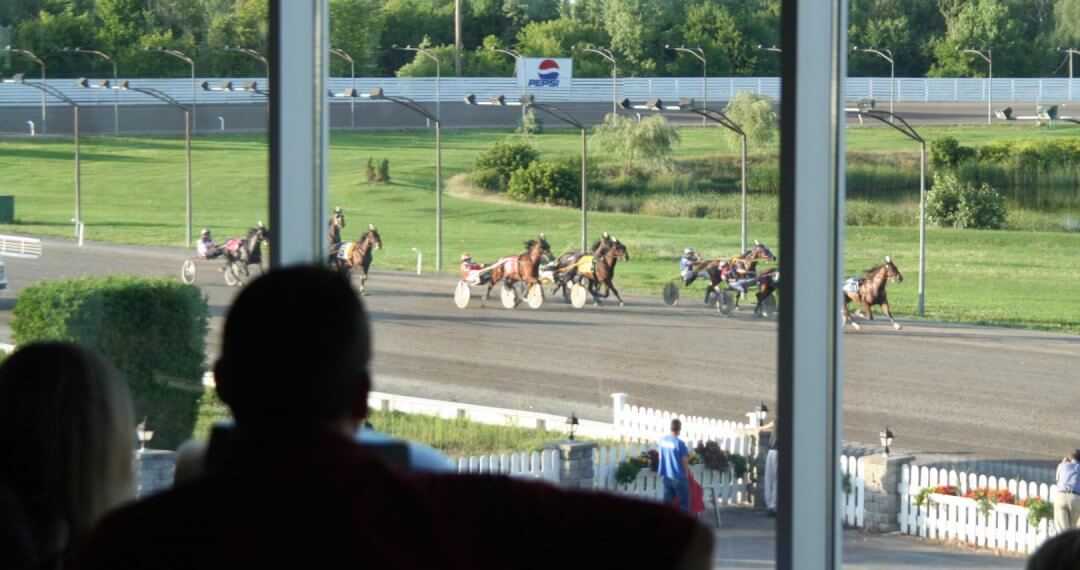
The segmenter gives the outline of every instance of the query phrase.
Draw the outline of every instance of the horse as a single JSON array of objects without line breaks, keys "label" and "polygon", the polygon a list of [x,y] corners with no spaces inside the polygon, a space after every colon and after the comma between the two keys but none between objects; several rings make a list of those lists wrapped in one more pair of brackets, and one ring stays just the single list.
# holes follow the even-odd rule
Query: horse
[{"label": "horse", "polygon": [[231,267],[235,264],[239,264],[245,277],[251,276],[248,267],[252,265],[258,265],[261,272],[261,244],[269,242],[269,232],[260,220],[255,228],[250,228],[245,236],[227,239],[222,251],[226,261],[226,268]]},{"label": "horse", "polygon": [[[613,238],[611,246],[605,249],[602,254],[596,257],[592,268],[587,269],[579,267],[577,271],[583,277],[589,280],[589,292],[593,295],[594,305],[601,305],[601,298],[607,299],[613,292],[619,302],[620,307],[625,305],[613,283],[616,263],[620,258],[628,262],[630,257],[624,244]],[[605,290],[602,296],[599,292],[601,285]]]},{"label": "horse", "polygon": [[888,304],[886,289],[886,284],[890,280],[897,284],[901,283],[903,279],[902,275],[889,256],[884,256],[885,263],[874,267],[867,271],[862,279],[847,278],[842,286],[844,295],[842,312],[845,326],[850,321],[856,331],[861,327],[854,321],[847,305],[852,301],[856,301],[860,303],[865,311],[868,320],[873,320],[872,306],[880,305],[896,330],[901,330],[901,325],[895,321]]},{"label": "horse", "polygon": [[596,240],[592,245],[590,252],[572,251],[559,256],[553,263],[544,268],[551,269],[554,276],[555,285],[549,293],[553,295],[561,289],[565,301],[569,302],[569,284],[579,280],[579,262],[585,255],[591,255],[595,258],[601,257],[606,250],[611,247],[616,240],[611,237],[609,233],[605,231],[600,239]]},{"label": "horse", "polygon": [[778,269],[771,268],[764,271],[754,279],[759,288],[756,294],[756,302],[754,310],[755,316],[762,317],[767,317],[768,313],[767,306],[763,304],[767,299],[771,297],[775,291],[779,290],[780,286],[780,274]]},{"label": "horse", "polygon": [[502,282],[504,286],[513,290],[513,285],[519,281],[523,281],[527,284],[525,292],[526,297],[534,286],[540,286],[539,273],[541,260],[552,256],[545,234],[541,233],[536,240],[528,240],[525,244],[526,253],[503,257],[495,263],[483,300],[484,305],[490,297],[491,290],[496,283]]},{"label": "horse", "polygon": [[[735,280],[754,279],[757,263],[761,261],[774,262],[776,258],[772,251],[765,245],[755,239],[755,245],[738,257],[716,259],[705,262],[698,272],[703,272],[708,276],[710,283],[705,293],[704,303],[708,306],[711,296],[720,292],[723,284]],[[738,296],[735,300],[738,305]]]},{"label": "horse", "polygon": [[366,282],[373,257],[373,249],[380,249],[382,245],[381,237],[375,226],[371,224],[368,231],[357,241],[344,243],[335,256],[336,269],[347,277],[354,268],[360,270],[360,295],[366,295]]}]

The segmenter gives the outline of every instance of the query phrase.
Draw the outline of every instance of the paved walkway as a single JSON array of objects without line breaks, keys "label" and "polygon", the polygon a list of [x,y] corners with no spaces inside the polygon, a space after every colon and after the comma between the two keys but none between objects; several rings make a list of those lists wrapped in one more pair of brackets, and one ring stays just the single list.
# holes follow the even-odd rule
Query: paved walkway
[{"label": "paved walkway", "polygon": [[[1020,569],[1024,567],[1025,559],[1002,556],[971,550],[950,547],[897,535],[871,535],[858,530],[844,530],[843,555],[844,568],[881,570],[918,568],[923,569],[1005,568]],[[716,546],[714,554],[714,568],[775,568],[775,519],[766,516],[764,512],[743,508],[728,508],[722,511],[723,527],[716,530]]]}]

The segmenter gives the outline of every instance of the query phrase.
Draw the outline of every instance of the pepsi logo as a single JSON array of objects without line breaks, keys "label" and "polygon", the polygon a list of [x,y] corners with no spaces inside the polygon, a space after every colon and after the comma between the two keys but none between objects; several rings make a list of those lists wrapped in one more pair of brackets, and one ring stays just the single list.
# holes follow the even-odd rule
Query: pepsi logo
[{"label": "pepsi logo", "polygon": [[539,64],[538,69],[538,77],[543,80],[551,80],[558,79],[559,75],[559,67],[557,62],[551,59],[546,59]]}]

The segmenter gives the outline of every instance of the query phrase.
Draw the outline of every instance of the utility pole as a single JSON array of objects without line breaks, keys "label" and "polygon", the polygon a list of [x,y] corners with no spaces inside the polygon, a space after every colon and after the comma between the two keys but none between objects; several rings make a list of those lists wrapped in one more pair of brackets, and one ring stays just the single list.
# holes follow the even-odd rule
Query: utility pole
[{"label": "utility pole", "polygon": [[462,0],[455,0],[455,60],[455,76],[461,77],[462,73],[461,56],[462,44],[462,18],[461,14],[462,8]]}]

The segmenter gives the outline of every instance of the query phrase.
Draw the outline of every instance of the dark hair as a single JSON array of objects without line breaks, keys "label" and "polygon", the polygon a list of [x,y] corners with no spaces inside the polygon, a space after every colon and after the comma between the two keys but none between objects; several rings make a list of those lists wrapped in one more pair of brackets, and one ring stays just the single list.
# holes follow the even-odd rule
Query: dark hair
[{"label": "dark hair", "polygon": [[220,357],[215,368],[219,394],[232,410],[239,427],[256,424],[266,427],[277,425],[324,425],[345,419],[355,409],[358,398],[365,398],[370,387],[367,372],[370,349],[369,331],[364,310],[358,296],[346,278],[327,269],[312,267],[294,267],[271,272],[248,285],[235,300],[226,320]]},{"label": "dark hair", "polygon": [[1080,529],[1074,529],[1061,533],[1044,542],[1028,560],[1026,567],[1029,570],[1072,570],[1080,566]]},{"label": "dark hair", "polygon": [[671,420],[670,428],[672,432],[676,432],[677,433],[681,431],[681,427],[682,425],[679,419],[676,418]]}]

